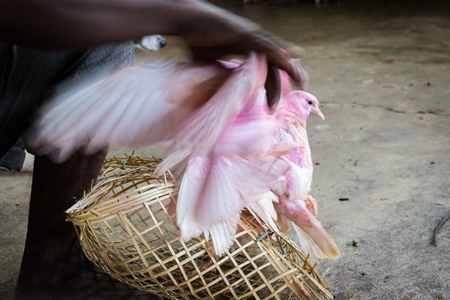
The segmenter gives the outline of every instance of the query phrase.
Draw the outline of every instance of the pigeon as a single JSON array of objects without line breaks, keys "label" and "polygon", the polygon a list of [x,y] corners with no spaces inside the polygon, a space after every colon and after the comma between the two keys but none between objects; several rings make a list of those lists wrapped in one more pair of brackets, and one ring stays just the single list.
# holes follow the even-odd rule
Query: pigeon
[{"label": "pigeon", "polygon": [[317,202],[310,194],[313,172],[313,166],[306,128],[307,120],[311,112],[317,114],[320,118],[325,119],[319,108],[319,102],[315,96],[304,91],[294,90],[285,95],[278,106],[275,116],[279,125],[276,135],[278,143],[290,143],[295,145],[289,152],[278,158],[280,162],[289,166],[286,172],[279,178],[270,191],[279,198],[273,203],[278,215],[277,223],[283,232],[287,230],[287,219],[292,222],[299,238],[299,247],[306,252],[318,257],[335,258],[339,257],[339,250],[335,243],[317,219]]},{"label": "pigeon", "polygon": [[339,249],[330,236],[317,219],[317,202],[310,194],[313,171],[313,164],[306,129],[307,119],[312,111],[324,120],[317,97],[303,91],[289,91],[288,76],[280,73],[282,82],[282,98],[274,115],[269,115],[263,108],[265,94],[262,88],[257,100],[249,110],[243,110],[234,122],[230,124],[211,152],[201,156],[191,156],[183,175],[177,202],[177,222],[184,241],[203,234],[208,241],[210,236],[217,256],[219,256],[229,249],[233,243],[241,210],[246,207],[256,218],[261,220],[275,232],[288,230],[287,220],[291,221],[298,235],[300,248],[314,256],[336,259],[339,255]]},{"label": "pigeon", "polygon": [[[226,129],[210,152],[206,152],[201,155],[194,154],[189,157],[182,176],[176,207],[177,223],[183,239],[188,240],[203,234],[207,241],[211,237],[216,256],[220,256],[232,246],[234,236],[239,229],[237,225],[242,209],[247,208],[258,220],[262,220],[273,232],[286,231],[288,227],[287,220],[292,221],[299,238],[301,249],[318,257],[337,258],[340,252],[332,239],[317,219],[317,202],[310,194],[313,171],[313,165],[306,130],[306,121],[311,112],[315,113],[324,120],[317,98],[303,91],[290,91],[290,85],[286,74],[280,73],[282,87],[281,92],[282,98],[274,115],[269,114],[264,105],[266,96],[264,88],[261,89],[257,99],[249,109],[244,109]],[[233,67],[228,62],[227,67]]]}]

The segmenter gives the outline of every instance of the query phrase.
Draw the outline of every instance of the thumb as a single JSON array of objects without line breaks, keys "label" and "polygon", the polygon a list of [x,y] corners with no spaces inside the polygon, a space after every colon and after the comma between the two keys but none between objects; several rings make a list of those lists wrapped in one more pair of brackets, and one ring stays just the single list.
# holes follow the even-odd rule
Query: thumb
[{"label": "thumb", "polygon": [[271,113],[273,113],[275,110],[277,106],[280,99],[281,93],[281,82],[280,78],[279,69],[272,65],[273,64],[268,63],[268,68],[266,80],[265,85],[267,101],[267,104]]}]

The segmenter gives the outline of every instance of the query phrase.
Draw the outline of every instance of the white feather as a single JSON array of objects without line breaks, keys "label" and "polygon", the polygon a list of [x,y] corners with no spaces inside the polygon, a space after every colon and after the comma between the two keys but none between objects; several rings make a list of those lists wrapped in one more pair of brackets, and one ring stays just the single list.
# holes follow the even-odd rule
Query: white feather
[{"label": "white feather", "polygon": [[277,202],[278,198],[275,194],[271,192],[267,192],[262,196],[260,201],[249,204],[247,208],[257,220],[262,220],[266,226],[268,226],[272,231],[277,232],[279,231],[278,227],[275,222],[277,221],[277,213],[273,205],[273,202]]}]

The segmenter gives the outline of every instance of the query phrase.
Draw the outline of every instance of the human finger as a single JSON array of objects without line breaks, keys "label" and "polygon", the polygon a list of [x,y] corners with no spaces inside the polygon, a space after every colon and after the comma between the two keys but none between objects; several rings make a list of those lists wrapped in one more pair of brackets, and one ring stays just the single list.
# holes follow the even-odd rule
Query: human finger
[{"label": "human finger", "polygon": [[277,106],[280,99],[281,93],[281,81],[279,71],[279,69],[272,65],[273,64],[268,63],[268,67],[266,80],[265,85],[267,104],[270,112],[273,113]]},{"label": "human finger", "polygon": [[255,35],[250,36],[246,46],[247,48],[265,54],[269,63],[278,68],[285,71],[295,82],[302,86],[303,86],[303,81],[307,79],[297,60],[303,52],[303,49],[279,38],[274,38],[269,35]]}]

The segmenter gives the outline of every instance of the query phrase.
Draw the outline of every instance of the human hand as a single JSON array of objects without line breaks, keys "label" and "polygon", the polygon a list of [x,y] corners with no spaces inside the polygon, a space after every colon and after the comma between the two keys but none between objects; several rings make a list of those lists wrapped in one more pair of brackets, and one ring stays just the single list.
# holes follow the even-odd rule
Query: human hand
[{"label": "human hand", "polygon": [[308,74],[300,67],[299,60],[303,49],[266,32],[253,22],[201,1],[186,1],[189,5],[186,9],[186,15],[178,21],[179,34],[186,40],[193,54],[193,59],[197,61],[210,61],[220,59],[227,55],[246,55],[252,51],[264,54],[268,61],[268,72],[265,87],[267,91],[268,107],[273,110],[276,106],[280,97],[280,81],[278,69],[284,70],[303,90],[308,84]]}]

